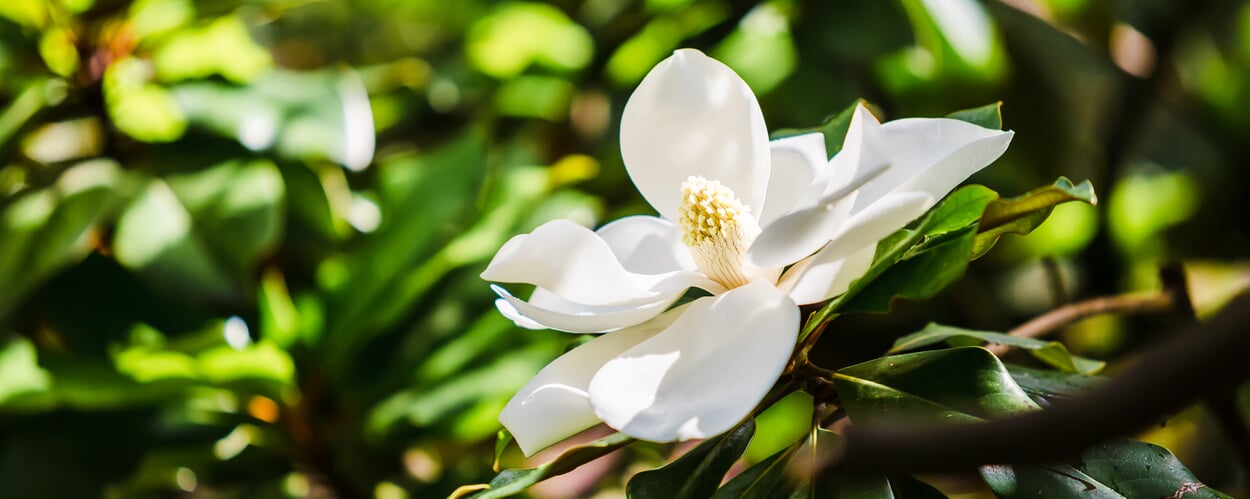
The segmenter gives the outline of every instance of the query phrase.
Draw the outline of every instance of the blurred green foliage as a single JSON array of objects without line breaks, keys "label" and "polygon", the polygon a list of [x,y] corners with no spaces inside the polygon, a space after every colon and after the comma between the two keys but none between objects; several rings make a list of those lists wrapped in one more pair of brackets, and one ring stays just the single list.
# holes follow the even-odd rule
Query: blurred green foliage
[{"label": "blurred green foliage", "polygon": [[[811,127],[863,97],[884,117],[934,116],[1002,99],[1004,127],[1019,132],[1005,158],[973,179],[1009,196],[1063,176],[1091,179],[1106,198],[1098,207],[1064,204],[1038,230],[971,264],[962,284],[926,302],[899,304],[889,316],[856,318],[812,353],[837,368],[877,357],[898,337],[931,321],[1002,331],[1049,305],[1040,258],[1057,262],[1066,293],[1076,296],[1155,287],[1154,270],[1165,260],[1199,261],[1191,283],[1201,310],[1250,285],[1245,264],[1250,245],[1244,202],[1250,147],[1250,3],[1238,0],[1121,2],[1086,0],[891,0],[887,1],[557,0],[545,3],[474,0],[5,0],[0,3],[0,483],[5,497],[296,496],[441,497],[460,484],[489,481],[499,408],[542,366],[578,340],[520,330],[493,310],[491,292],[476,275],[506,238],[560,216],[588,224],[650,210],[628,185],[616,143],[616,120],[630,90],[654,64],[679,47],[697,47],[728,63],[755,89],[772,129]],[[1213,435],[1178,423],[1148,438],[1166,442],[1206,482],[1231,493],[1235,475]],[[756,463],[788,448],[810,418],[811,401],[797,396],[763,414],[746,459]],[[1112,320],[1071,330],[1073,353],[1109,359],[1148,339],[1159,323]],[[621,490],[630,463],[619,463],[533,494],[574,496],[591,488]],[[654,468],[670,455],[669,446],[631,447],[627,461]],[[519,462],[515,448],[506,450],[503,464]]]}]

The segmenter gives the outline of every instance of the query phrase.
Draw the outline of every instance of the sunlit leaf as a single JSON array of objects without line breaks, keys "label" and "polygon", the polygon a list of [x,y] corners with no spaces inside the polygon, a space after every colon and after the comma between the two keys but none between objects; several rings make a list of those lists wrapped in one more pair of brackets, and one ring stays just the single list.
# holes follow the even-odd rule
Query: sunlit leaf
[{"label": "sunlit leaf", "polygon": [[0,407],[4,406],[9,399],[24,393],[46,391],[50,385],[50,375],[38,365],[36,350],[29,340],[14,338],[5,342],[0,348]]},{"label": "sunlit leaf", "polygon": [[1048,402],[1052,400],[1070,398],[1098,386],[1107,380],[1102,377],[1029,368],[1012,364],[1005,364],[1006,368],[1018,385],[1036,401],[1042,400]]},{"label": "sunlit leaf", "polygon": [[[786,475],[787,466],[796,452],[800,452],[806,439],[800,440],[741,472],[710,496],[714,499],[748,499],[787,498],[804,491]],[[799,497],[806,497],[805,493]]]},{"label": "sunlit leaf", "polygon": [[1072,355],[1062,343],[1008,335],[1002,333],[970,330],[930,323],[921,331],[898,338],[888,353],[897,353],[962,338],[969,339],[979,342],[987,342],[1016,347],[1028,350],[1038,359],[1060,370],[1085,374],[1094,374],[1106,367],[1104,362]]},{"label": "sunlit leaf", "polygon": [[828,117],[818,126],[810,128],[796,129],[782,129],[774,131],[770,136],[771,140],[798,135],[820,132],[824,135],[827,155],[831,158],[840,151],[856,107],[864,103],[862,100],[858,100],[837,114]]},{"label": "sunlit leaf", "polygon": [[948,114],[947,117],[971,123],[985,128],[997,130],[1002,129],[1002,119],[1001,115],[1002,101],[979,107],[962,110]]},{"label": "sunlit leaf", "polygon": [[642,472],[633,476],[627,485],[627,494],[631,499],[670,498],[692,499],[708,497],[721,483],[725,474],[746,449],[755,431],[754,420],[747,420],[728,432],[706,440],[674,461],[658,469]]},{"label": "sunlit leaf", "polygon": [[579,69],[589,63],[594,50],[593,41],[585,29],[571,20],[562,12],[553,6],[536,3],[515,2],[502,4],[471,27],[467,35],[467,56],[476,68],[487,74],[502,79],[517,76],[533,63],[551,69],[570,71]]},{"label": "sunlit leaf", "polygon": [[93,246],[92,236],[109,213],[122,183],[118,164],[105,160],[95,160],[76,165],[66,170],[51,187],[31,192],[14,200],[0,212],[0,280],[0,322],[33,288],[56,272],[84,258]]},{"label": "sunlit leaf", "polygon": [[[617,433],[593,442],[572,447],[550,462],[535,468],[518,470],[514,469],[504,470],[488,483],[485,490],[472,487],[463,494],[452,494],[451,499],[457,499],[466,497],[474,499],[490,499],[510,496],[521,492],[539,482],[548,478],[566,473],[584,464],[632,443],[635,440],[622,433]],[[479,490],[476,494],[467,495]]]}]

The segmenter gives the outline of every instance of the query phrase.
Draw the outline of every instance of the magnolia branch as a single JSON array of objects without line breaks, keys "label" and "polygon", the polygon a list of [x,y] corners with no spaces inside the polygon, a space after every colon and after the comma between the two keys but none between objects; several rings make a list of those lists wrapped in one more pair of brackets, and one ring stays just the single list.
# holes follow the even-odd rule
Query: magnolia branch
[{"label": "magnolia branch", "polygon": [[1250,378],[1250,364],[1243,360],[1250,351],[1250,295],[1244,295],[1229,303],[1220,314],[1204,324],[1196,324],[1168,337],[1143,355],[1141,359],[1109,382],[1073,399],[1055,401],[1048,409],[1023,415],[979,424],[907,426],[859,426],[848,429],[844,443],[831,457],[831,466],[845,471],[943,471],[966,470],[987,464],[1056,461],[1076,456],[1085,448],[1115,436],[1128,435],[1161,421],[1164,417],[1200,399]]},{"label": "magnolia branch", "polygon": [[[1007,334],[1014,336],[1033,338],[1044,336],[1083,319],[1099,315],[1114,314],[1130,315],[1168,312],[1177,309],[1177,299],[1175,291],[1166,290],[1158,292],[1138,293],[1094,298],[1062,306],[1041,315],[1011,330]],[[1005,353],[1011,347],[1004,345],[995,344],[986,347],[997,355]]]}]

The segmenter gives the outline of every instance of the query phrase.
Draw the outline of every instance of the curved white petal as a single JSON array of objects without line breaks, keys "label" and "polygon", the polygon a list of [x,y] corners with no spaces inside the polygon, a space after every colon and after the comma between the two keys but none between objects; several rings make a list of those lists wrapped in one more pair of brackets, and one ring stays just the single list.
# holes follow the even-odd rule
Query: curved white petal
[{"label": "curved white petal", "polygon": [[491,288],[500,296],[495,305],[503,315],[514,321],[518,326],[530,329],[548,328],[567,332],[582,333],[606,332],[642,323],[662,313],[682,295],[682,291],[662,295],[654,302],[638,305],[616,306],[590,306],[566,300],[547,290],[537,287],[528,302],[515,297],[498,285]]},{"label": "curved white petal", "polygon": [[847,257],[864,247],[875,244],[887,236],[902,228],[928,210],[934,203],[932,196],[923,192],[905,192],[889,195],[861,211],[850,216],[832,239],[829,244],[820,251],[830,261]]},{"label": "curved white petal", "polygon": [[599,337],[564,354],[546,366],[509,401],[500,414],[499,420],[511,433],[527,457],[544,448],[599,423],[588,401],[587,389],[592,377],[604,363],[654,335],[668,326],[682,313],[682,308],[676,308],[652,321]]},{"label": "curved white petal", "polygon": [[592,379],[588,389],[591,405],[598,417],[610,426],[637,438],[660,442],[709,437],[724,432],[746,417],[765,395],[787,364],[795,343],[799,322],[799,310],[791,299],[766,282],[756,281],[718,296],[697,299],[670,327],[607,362]]},{"label": "curved white petal", "polygon": [[777,286],[789,295],[797,304],[804,305],[822,302],[845,292],[854,281],[862,276],[871,265],[877,244],[871,244],[842,259],[830,260],[819,253],[796,264],[784,274]]},{"label": "curved white petal", "polygon": [[820,197],[829,178],[826,174],[828,163],[823,133],[811,133],[770,141],[771,166],[766,197],[762,209],[759,209],[758,219],[761,226],[765,226],[796,207],[814,204]]},{"label": "curved white petal", "polygon": [[627,271],[643,274],[659,274],[680,270],[697,271],[698,269],[687,247],[682,243],[680,229],[670,221],[652,216],[631,216],[619,219],[601,227],[596,232],[607,244]]},{"label": "curved white petal", "polygon": [[697,175],[720,182],[734,191],[741,201],[755,209],[762,206],[768,179],[769,151],[767,130],[756,98],[744,81],[727,66],[693,49],[681,49],[660,63],[648,73],[625,105],[621,123],[621,152],[629,175],[645,199],[665,218],[677,221],[682,182],[688,177]]},{"label": "curved white petal", "polygon": [[766,268],[778,268],[794,263],[818,250],[838,234],[846,220],[857,194],[856,189],[880,175],[886,168],[883,164],[868,168],[858,179],[838,180],[842,188],[827,194],[817,202],[782,216],[764,228],[748,252],[747,259],[753,265]]},{"label": "curved white petal", "polygon": [[862,187],[851,213],[859,211],[889,194],[910,190],[930,193],[936,202],[954,187],[993,161],[1004,152],[1014,133],[989,129],[958,120],[947,118],[909,118],[889,122],[880,126],[880,140],[887,144],[889,171]]},{"label": "curved white petal", "polygon": [[591,230],[568,220],[555,220],[542,225],[529,234],[515,236],[501,247],[481,275],[483,279],[496,282],[527,283],[546,289],[565,299],[585,305],[614,307],[654,303],[665,295],[683,290],[702,276],[694,272],[679,271],[662,274],[637,274],[626,270],[608,244]]},{"label": "curved white petal", "polygon": [[905,165],[928,163],[925,167],[900,186],[897,192],[912,191],[929,193],[937,201],[973,174],[987,166],[1003,154],[1014,136],[1014,132],[988,129],[954,119],[915,119],[894,120],[882,126],[892,144],[899,144],[895,162]]},{"label": "curved white petal", "polygon": [[870,183],[878,184],[897,175],[896,171],[887,175],[878,170],[887,167],[887,171],[893,170],[890,157],[892,144],[888,144],[886,136],[879,121],[861,101],[854,109],[841,150],[829,161],[829,170],[832,177],[825,189],[829,193],[844,189],[856,181],[865,177],[869,171],[878,171]]}]

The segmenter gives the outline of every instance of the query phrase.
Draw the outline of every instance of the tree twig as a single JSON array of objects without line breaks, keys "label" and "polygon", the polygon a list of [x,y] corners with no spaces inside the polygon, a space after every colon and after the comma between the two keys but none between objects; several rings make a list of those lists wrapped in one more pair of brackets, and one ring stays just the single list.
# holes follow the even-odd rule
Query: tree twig
[{"label": "tree twig", "polygon": [[830,463],[839,470],[880,472],[903,471],[943,471],[966,470],[985,464],[1039,462],[1061,460],[1078,454],[1082,449],[1115,436],[1132,434],[1210,393],[1235,385],[1250,377],[1250,364],[1243,360],[1250,351],[1250,334],[1244,334],[1250,325],[1250,295],[1244,295],[1229,303],[1219,315],[1202,325],[1191,326],[1179,334],[1169,336],[1118,377],[1071,400],[1058,400],[1045,410],[985,423],[912,426],[855,426],[848,430],[843,446],[834,450]]},{"label": "tree twig", "polygon": [[[1175,293],[1166,289],[1160,292],[1137,293],[1100,297],[1072,303],[1047,312],[1011,330],[1007,334],[1014,336],[1033,338],[1044,336],[1085,318],[1107,314],[1136,314],[1157,313],[1172,310],[1175,306]],[[994,344],[986,347],[999,356],[1009,350],[1010,346]]]}]

